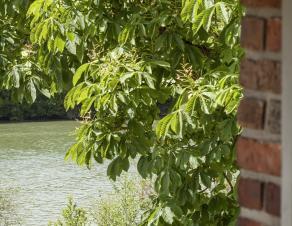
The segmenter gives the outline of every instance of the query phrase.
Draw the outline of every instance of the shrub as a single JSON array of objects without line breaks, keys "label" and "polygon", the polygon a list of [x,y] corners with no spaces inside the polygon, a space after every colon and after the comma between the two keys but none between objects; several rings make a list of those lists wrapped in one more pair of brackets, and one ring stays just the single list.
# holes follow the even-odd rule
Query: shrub
[{"label": "shrub", "polygon": [[13,198],[15,194],[16,191],[14,190],[0,189],[0,224],[1,226],[20,225],[21,223],[19,216],[17,215],[16,206]]},{"label": "shrub", "polygon": [[71,196],[68,200],[68,203],[66,207],[62,210],[62,214],[61,218],[56,221],[55,223],[51,222],[49,222],[48,226],[83,226],[87,225],[88,220],[87,218],[87,214],[85,210],[85,209],[77,207],[77,206],[76,202],[75,204],[72,197]]},{"label": "shrub", "polygon": [[87,226],[92,225],[107,226],[111,225],[128,226],[137,225],[142,222],[142,217],[144,212],[149,211],[152,207],[152,201],[154,198],[154,194],[149,181],[130,178],[126,175],[122,179],[113,185],[113,191],[107,195],[104,196],[100,199],[94,202],[93,206],[89,209],[79,208],[72,198],[69,198],[67,206],[63,209],[61,218],[55,222],[50,222],[48,226]]},{"label": "shrub", "polygon": [[131,179],[123,177],[119,184],[114,184],[114,188],[113,193],[106,196],[99,200],[96,205],[92,212],[93,221],[97,224],[103,226],[113,225],[128,226],[137,225],[142,222],[142,217],[143,213],[149,210],[152,206],[152,198],[153,192],[149,182],[145,180]]}]

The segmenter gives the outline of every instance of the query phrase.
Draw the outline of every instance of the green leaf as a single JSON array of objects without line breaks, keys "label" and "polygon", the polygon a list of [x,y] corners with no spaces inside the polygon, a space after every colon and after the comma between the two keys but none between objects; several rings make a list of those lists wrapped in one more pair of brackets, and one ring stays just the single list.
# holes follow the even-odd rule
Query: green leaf
[{"label": "green leaf", "polygon": [[85,48],[85,44],[86,43],[82,42],[76,47],[76,55],[80,63],[84,62],[83,61]]},{"label": "green leaf", "polygon": [[75,34],[72,32],[67,32],[67,36],[70,41],[73,42],[75,38]]},{"label": "green leaf", "polygon": [[128,40],[131,32],[131,28],[128,24],[128,26],[125,26],[125,27],[119,35],[118,40],[120,44],[125,44]]},{"label": "green leaf", "polygon": [[141,156],[139,160],[137,166],[138,171],[140,175],[144,178],[146,178],[149,174],[150,169],[151,171],[151,162],[147,157]]},{"label": "green leaf", "polygon": [[120,81],[123,85],[124,84],[126,80],[134,76],[135,74],[135,72],[127,72],[120,77]]},{"label": "green leaf", "polygon": [[29,86],[30,98],[33,103],[36,99],[36,89],[33,81],[31,79],[29,82],[28,88]]},{"label": "green leaf", "polygon": [[157,221],[161,215],[162,214],[161,207],[156,207],[158,208],[155,208],[149,216],[149,218],[147,220],[148,226],[152,226],[156,221],[157,223]]},{"label": "green leaf", "polygon": [[203,172],[201,172],[200,175],[202,183],[208,188],[210,188],[212,183],[211,178],[207,173]]},{"label": "green leaf", "polygon": [[171,124],[170,126],[173,132],[174,132],[181,137],[182,137],[183,124],[182,113],[180,111],[176,114],[174,114],[171,120]]},{"label": "green leaf", "polygon": [[51,94],[49,90],[48,89],[40,88],[39,90],[42,94],[48,98],[52,97],[51,96]]},{"label": "green leaf", "polygon": [[210,112],[208,104],[206,103],[206,99],[203,97],[201,96],[199,97],[202,111],[206,114],[210,114]]},{"label": "green leaf", "polygon": [[180,35],[176,34],[175,33],[174,37],[177,44],[179,48],[183,51],[185,50],[185,46],[184,42],[181,37]]},{"label": "green leaf", "polygon": [[155,81],[153,77],[150,77],[152,76],[148,73],[145,72],[141,74],[144,76],[144,77],[148,85],[151,89],[155,89],[155,84],[154,83]]},{"label": "green leaf", "polygon": [[170,64],[168,62],[164,61],[156,60],[151,60],[153,61],[149,61],[148,63],[153,65],[157,65],[165,68],[170,68]]},{"label": "green leaf", "polygon": [[41,32],[39,36],[39,40],[38,42],[40,45],[42,40],[46,40],[48,37],[48,23],[47,21],[42,25],[42,29]]},{"label": "green leaf", "polygon": [[59,36],[57,36],[54,42],[54,46],[55,50],[57,48],[59,52],[60,52],[62,53],[64,49],[65,45],[65,41]]},{"label": "green leaf", "polygon": [[196,1],[190,0],[185,0],[182,8],[181,15],[182,20],[185,22],[196,15],[196,8],[197,10],[199,3],[200,5],[201,0]]},{"label": "green leaf", "polygon": [[155,50],[158,51],[162,49],[163,48],[165,48],[167,40],[168,35],[165,33],[164,33],[158,37],[155,42]]},{"label": "green leaf", "polygon": [[210,28],[212,22],[212,18],[215,11],[215,7],[213,6],[204,11],[203,21],[202,24],[205,30],[208,32]]},{"label": "green leaf", "polygon": [[169,224],[172,224],[174,221],[174,216],[175,216],[170,207],[166,207],[164,208],[163,208],[162,212],[162,216],[165,222]]},{"label": "green leaf", "polygon": [[18,71],[15,67],[12,69],[12,73],[14,85],[15,88],[19,88],[20,86],[20,76]]},{"label": "green leaf", "polygon": [[119,157],[118,157],[112,161],[109,165],[107,170],[107,174],[111,179],[115,181],[117,176],[120,176],[123,170],[126,171],[129,169],[129,162],[128,158],[123,159]]},{"label": "green leaf", "polygon": [[203,24],[204,18],[204,14],[205,16],[204,12],[201,12],[194,20],[192,27],[193,30],[195,34],[197,33]]},{"label": "green leaf", "polygon": [[204,0],[205,9],[206,7],[207,9],[212,7],[214,4],[214,0]]},{"label": "green leaf", "polygon": [[72,157],[70,158],[74,161],[77,161],[78,153],[81,148],[82,144],[80,143],[76,143],[72,145],[67,152],[65,156],[65,160],[68,161],[70,157]]},{"label": "green leaf", "polygon": [[156,133],[158,137],[158,138],[165,137],[167,133],[170,126],[170,123],[173,116],[171,113],[170,115],[168,115],[158,122],[157,126],[156,127]]},{"label": "green leaf", "polygon": [[229,22],[229,15],[227,10],[226,3],[222,2],[218,2],[216,5],[216,8],[220,10],[224,20],[226,24]]},{"label": "green leaf", "polygon": [[76,53],[76,43],[71,41],[68,41],[66,47],[66,48],[71,54],[76,55],[77,51]]},{"label": "green leaf", "polygon": [[202,65],[202,62],[204,57],[200,50],[196,47],[189,45],[187,45],[186,48],[186,54],[190,62],[194,68],[197,68]]},{"label": "green leaf", "polygon": [[85,73],[85,71],[89,68],[90,64],[88,63],[81,65],[77,70],[73,77],[73,85],[75,86],[80,79],[83,73]]},{"label": "green leaf", "polygon": [[87,114],[92,106],[92,105],[96,99],[96,96],[89,98],[85,100],[82,104],[81,111],[80,110],[80,115],[83,116]]},{"label": "green leaf", "polygon": [[170,194],[169,193],[170,183],[170,178],[169,173],[167,170],[163,175],[161,179],[161,187],[160,192],[166,195]]},{"label": "green leaf", "polygon": [[42,6],[43,0],[37,0],[33,2],[30,6],[27,12],[27,15],[35,15],[39,14]]},{"label": "green leaf", "polygon": [[194,169],[198,168],[199,164],[199,163],[196,157],[192,156],[190,156],[189,161],[191,168]]},{"label": "green leaf", "polygon": [[200,143],[199,147],[201,155],[205,156],[206,155],[210,152],[212,147],[211,148],[211,144],[210,141],[206,140],[208,141],[204,141],[201,145]]}]

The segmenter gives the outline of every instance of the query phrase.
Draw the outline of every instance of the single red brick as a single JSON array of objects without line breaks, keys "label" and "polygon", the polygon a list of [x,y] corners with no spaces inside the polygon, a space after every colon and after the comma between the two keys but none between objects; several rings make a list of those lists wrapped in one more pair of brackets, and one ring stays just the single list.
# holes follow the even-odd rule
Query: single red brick
[{"label": "single red brick", "polygon": [[244,98],[241,102],[239,108],[237,117],[238,121],[243,127],[255,129],[263,129],[264,125],[264,121],[265,103],[264,101],[253,98]]},{"label": "single red brick", "polygon": [[281,105],[281,101],[279,100],[275,100],[271,99],[268,103],[268,105],[266,115],[266,125],[265,130],[269,131],[270,133],[277,134],[281,134],[281,118],[282,114],[281,109],[282,111]]},{"label": "single red brick", "polygon": [[239,218],[238,222],[238,226],[262,226],[262,224],[258,222],[245,218]]},{"label": "single red brick", "polygon": [[261,60],[263,61],[259,61],[258,80],[258,90],[265,91],[270,91],[278,94],[281,93],[281,66],[280,62],[268,60]]},{"label": "single red brick", "polygon": [[256,60],[258,61],[248,59],[244,59],[241,63],[240,82],[244,88],[249,89],[261,91],[268,91],[273,93],[280,94],[281,92],[281,63],[277,61],[267,60]]},{"label": "single red brick", "polygon": [[265,185],[265,202],[264,200],[265,205],[265,209],[268,213],[276,216],[280,216],[281,208],[281,190],[280,186],[276,185],[272,183],[269,183]]},{"label": "single red brick", "polygon": [[240,70],[240,82],[243,87],[248,89],[257,90],[258,88],[258,67],[257,62],[246,58],[241,61]]},{"label": "single red brick", "polygon": [[261,142],[251,139],[241,137],[237,142],[237,162],[240,167],[244,169],[280,176],[281,174],[281,153],[280,148],[281,150],[280,144],[274,143],[265,143]]},{"label": "single red brick", "polygon": [[241,0],[241,3],[246,6],[249,7],[262,7],[277,8],[281,8],[281,0]]},{"label": "single red brick", "polygon": [[260,18],[254,17],[252,17],[248,16],[250,17],[245,17],[242,22],[242,31],[241,42],[242,46],[248,49],[260,51],[264,49],[264,36],[265,20]]},{"label": "single red brick", "polygon": [[258,209],[258,210],[262,209],[263,203],[263,185],[260,181],[249,179],[245,179],[241,178],[239,182],[238,190],[238,194],[239,200],[240,205],[251,209]]},{"label": "single red brick", "polygon": [[268,20],[267,25],[266,44],[266,49],[270,51],[277,52],[279,52],[281,49],[282,31],[282,22],[281,18],[273,18]]}]

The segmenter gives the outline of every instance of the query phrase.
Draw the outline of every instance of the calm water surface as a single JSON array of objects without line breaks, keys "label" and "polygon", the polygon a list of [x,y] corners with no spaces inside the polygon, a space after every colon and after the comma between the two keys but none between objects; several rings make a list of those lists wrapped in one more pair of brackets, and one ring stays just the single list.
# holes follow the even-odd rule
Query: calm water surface
[{"label": "calm water surface", "polygon": [[96,166],[90,171],[85,168],[81,168],[69,162],[64,162],[64,157],[66,150],[74,141],[74,131],[78,124],[77,122],[67,121],[58,121],[56,122],[39,122],[4,124],[0,124],[0,188],[18,188],[16,200],[18,211],[24,221],[22,225],[36,226],[47,225],[49,220],[55,220],[59,215],[62,208],[66,205],[68,196],[72,195],[78,204],[87,207],[95,200],[103,194],[112,190],[112,185],[106,176],[106,170],[105,166]]}]

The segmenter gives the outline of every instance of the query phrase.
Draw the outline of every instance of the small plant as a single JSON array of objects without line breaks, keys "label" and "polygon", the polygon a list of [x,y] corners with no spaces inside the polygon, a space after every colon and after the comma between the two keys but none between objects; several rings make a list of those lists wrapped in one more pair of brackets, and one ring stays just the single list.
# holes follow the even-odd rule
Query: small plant
[{"label": "small plant", "polygon": [[117,225],[122,226],[128,226],[137,225],[142,222],[142,217],[143,213],[150,210],[152,206],[153,191],[149,181],[146,180],[132,179],[126,176],[121,179],[120,183],[114,185],[114,191],[110,194],[98,201],[96,206],[93,208],[92,215],[94,223],[101,226]]},{"label": "small plant", "polygon": [[77,206],[76,202],[75,204],[72,197],[71,196],[68,200],[68,204],[67,205],[63,210],[61,219],[57,220],[57,222],[53,223],[54,222],[49,222],[48,226],[84,226],[89,224],[87,224],[88,222],[87,215],[86,211],[82,208],[77,207]]},{"label": "small plant", "polygon": [[0,224],[1,226],[20,225],[20,220],[16,213],[16,206],[13,199],[13,195],[15,194],[15,191],[9,190],[1,190],[0,188]]},{"label": "small plant", "polygon": [[69,202],[62,212],[62,217],[54,223],[50,221],[49,226],[88,226],[92,225],[105,226],[110,226],[114,225],[123,226],[130,226],[139,225],[142,221],[143,213],[150,210],[153,206],[153,191],[149,181],[130,178],[128,176],[124,176],[117,182],[113,186],[113,192],[103,197],[97,201],[94,201],[92,208],[87,210],[77,207],[72,198],[69,198]]}]

